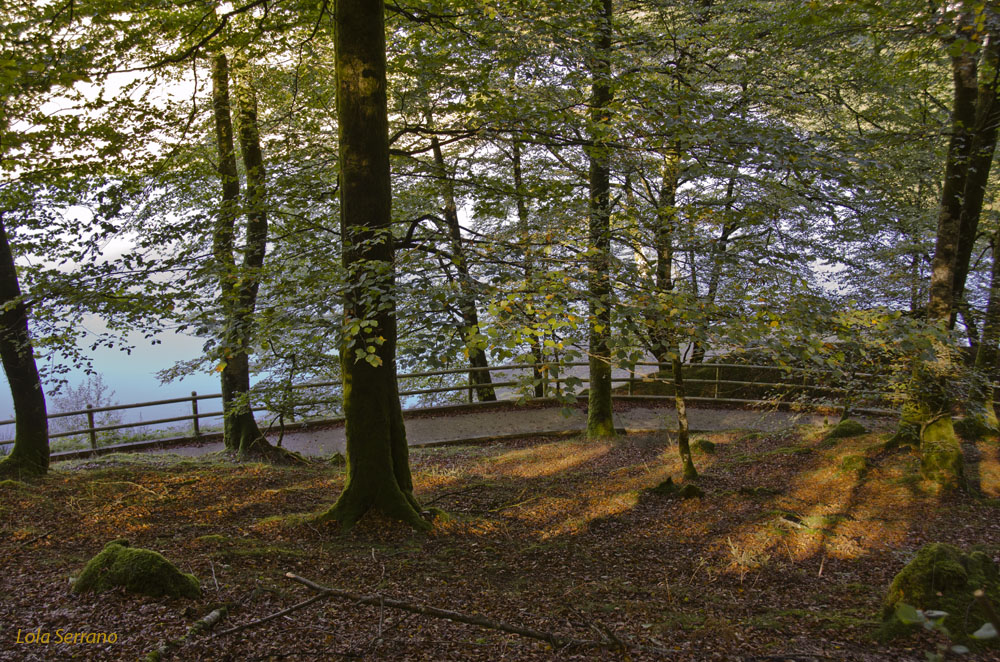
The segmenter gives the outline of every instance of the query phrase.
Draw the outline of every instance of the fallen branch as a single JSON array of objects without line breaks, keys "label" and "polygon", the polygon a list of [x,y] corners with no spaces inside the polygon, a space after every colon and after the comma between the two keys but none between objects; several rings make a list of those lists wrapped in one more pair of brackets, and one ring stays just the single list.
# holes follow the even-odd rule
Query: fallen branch
[{"label": "fallen branch", "polygon": [[415,604],[378,596],[368,596],[321,585],[289,572],[285,576],[317,592],[316,598],[339,598],[362,604],[379,607],[388,607],[426,616],[474,625],[547,642],[554,648],[595,648],[608,650],[623,651],[627,649],[660,653],[673,653],[678,651],[666,649],[640,646],[623,639],[620,635],[608,634],[609,630],[604,629],[604,637],[600,640],[586,640],[560,636],[553,633],[497,621],[480,615],[471,615],[424,605]]},{"label": "fallen branch", "polygon": [[144,662],[161,662],[167,658],[170,653],[186,645],[190,640],[213,627],[226,617],[228,611],[228,607],[221,607],[212,611],[207,615],[193,624],[182,638],[164,641],[156,650],[150,652],[143,658]]},{"label": "fallen branch", "polygon": [[310,605],[327,597],[326,595],[316,595],[293,606],[260,619],[238,626],[213,634],[213,638],[224,636],[236,633],[276,619]]}]

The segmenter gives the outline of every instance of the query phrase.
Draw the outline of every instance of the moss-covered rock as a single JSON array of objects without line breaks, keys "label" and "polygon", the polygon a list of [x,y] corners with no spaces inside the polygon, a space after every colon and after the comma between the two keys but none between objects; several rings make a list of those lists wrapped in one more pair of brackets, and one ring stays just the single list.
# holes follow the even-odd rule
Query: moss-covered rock
[{"label": "moss-covered rock", "polygon": [[931,480],[946,488],[955,488],[964,486],[963,456],[960,444],[955,434],[951,418],[947,416],[943,416],[924,426],[921,435],[921,473],[926,479]]},{"label": "moss-covered rock", "polygon": [[92,591],[99,592],[121,587],[130,592],[156,597],[175,597],[198,598],[201,594],[199,582],[195,576],[180,572],[175,565],[155,551],[131,547],[126,540],[117,540],[107,544],[101,552],[88,562],[73,586],[74,593]]},{"label": "moss-covered rock", "polygon": [[658,496],[677,497],[684,499],[696,498],[700,498],[704,497],[704,491],[696,485],[692,483],[687,483],[680,485],[673,482],[672,478],[668,478],[655,487],[646,490],[647,492]]},{"label": "moss-covered rock", "polygon": [[[975,642],[968,637],[988,620],[988,616],[974,598],[974,592],[981,589],[994,604],[1000,604],[1000,573],[990,557],[986,553],[977,550],[967,554],[952,545],[941,543],[931,543],[921,548],[914,559],[903,568],[891,584],[883,605],[881,638],[888,639],[910,632],[913,626],[905,624],[896,616],[896,607],[901,603],[923,610],[938,610],[948,613],[943,623],[954,639],[968,645]],[[998,641],[994,640],[991,645],[996,646]]]},{"label": "moss-covered rock", "polygon": [[716,444],[710,440],[704,439],[697,439],[692,444],[693,450],[706,454],[715,454],[716,450]]},{"label": "moss-covered rock", "polygon": [[844,419],[831,429],[827,436],[828,439],[836,439],[857,436],[866,433],[867,429],[860,423],[852,419]]}]

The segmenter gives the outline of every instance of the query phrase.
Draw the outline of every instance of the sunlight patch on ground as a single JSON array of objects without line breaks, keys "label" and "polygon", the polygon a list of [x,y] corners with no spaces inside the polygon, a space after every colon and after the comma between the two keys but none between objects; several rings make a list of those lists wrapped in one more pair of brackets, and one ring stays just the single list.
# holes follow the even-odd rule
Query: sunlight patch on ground
[{"label": "sunlight patch on ground", "polygon": [[563,441],[545,444],[534,447],[509,451],[489,461],[488,465],[493,465],[495,471],[503,475],[531,478],[547,476],[567,471],[608,453],[612,445],[607,442],[580,441]]},{"label": "sunlight patch on ground", "polygon": [[[905,538],[913,518],[913,502],[928,495],[918,493],[919,478],[909,456],[885,456],[876,467],[870,435],[839,441],[833,449],[826,451],[818,450],[815,445],[820,439],[811,429],[786,441],[788,445],[757,452],[769,458],[798,455],[808,458],[787,486],[784,493],[761,505],[764,516],[756,521],[747,522],[717,541],[715,547],[727,560],[727,570],[742,577],[759,568],[773,558],[785,558],[797,564],[819,556],[844,559],[852,559],[901,544]],[[752,463],[747,473],[752,475],[755,468]],[[771,465],[768,472],[777,470]]]}]

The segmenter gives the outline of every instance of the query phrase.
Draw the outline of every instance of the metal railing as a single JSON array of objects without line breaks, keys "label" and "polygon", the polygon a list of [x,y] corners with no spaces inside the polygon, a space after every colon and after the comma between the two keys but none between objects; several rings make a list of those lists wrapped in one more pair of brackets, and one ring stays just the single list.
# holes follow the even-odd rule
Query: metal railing
[{"label": "metal railing", "polygon": [[[224,411],[201,411],[198,402],[221,399],[221,393],[202,395],[192,391],[190,396],[151,401],[95,407],[88,405],[85,409],[49,414],[48,420],[85,415],[88,425],[84,428],[51,433],[50,438],[87,435],[91,448],[98,448],[98,433],[179,422],[190,422],[191,437],[202,435],[201,419],[223,417]],[[728,398],[722,392],[723,387],[752,388],[774,391],[823,393],[836,397],[850,389],[818,383],[815,377],[832,371],[791,367],[742,364],[699,363],[682,365],[685,372],[709,370],[715,372],[710,379],[684,377],[685,386],[711,386],[711,397],[689,394],[688,399],[695,401],[711,400],[741,402],[774,403],[777,398]],[[472,373],[538,370],[541,375],[542,398],[563,394],[567,383],[585,385],[590,381],[585,377],[561,374],[561,370],[589,366],[588,361],[538,364],[527,363],[473,368],[459,368],[398,374],[399,381],[462,374],[468,375],[465,383],[399,391],[401,397],[428,395],[465,391],[470,404],[477,390],[522,387],[534,389],[534,383],[524,379],[485,383],[477,383],[471,379]],[[190,402],[190,414],[131,422],[97,425],[94,414]],[[627,377],[612,377],[612,384],[627,385],[627,395],[634,395],[637,385],[657,382],[672,385],[672,377],[636,373],[636,367],[670,368],[670,364],[651,362],[636,362],[629,368]],[[732,370],[757,371],[774,371],[783,377],[799,372],[804,375],[800,378],[770,381],[722,379],[723,372]],[[894,402],[897,394],[884,391],[851,389],[853,393],[874,396],[874,400]],[[338,387],[341,381],[319,381],[292,385],[295,390]],[[338,398],[321,398],[297,403],[313,405],[331,402]],[[673,395],[646,395],[647,398],[673,398]],[[12,419],[0,421],[0,426],[15,424]],[[857,378],[867,377],[858,373]]]}]

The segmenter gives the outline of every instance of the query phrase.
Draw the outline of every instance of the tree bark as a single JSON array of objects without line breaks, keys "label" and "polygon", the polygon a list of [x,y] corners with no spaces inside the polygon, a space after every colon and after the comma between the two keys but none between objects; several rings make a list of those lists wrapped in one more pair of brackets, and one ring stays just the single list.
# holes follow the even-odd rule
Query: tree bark
[{"label": "tree bark", "polygon": [[[479,335],[479,321],[477,307],[477,295],[474,282],[470,274],[458,216],[454,188],[454,180],[447,168],[438,139],[435,135],[431,140],[432,151],[438,175],[442,183],[444,203],[443,213],[448,229],[452,260],[458,275],[459,293],[458,307],[462,325],[462,334],[465,339],[470,368],[488,368],[487,355],[474,338]],[[476,384],[475,393],[480,401],[496,401],[497,397],[493,387],[490,372],[486,370],[473,370],[469,372],[469,384]]]},{"label": "tree bark", "polygon": [[686,411],[686,397],[683,379],[682,364],[679,357],[679,346],[677,353],[671,360],[675,395],[675,402],[678,421],[678,449],[683,465],[683,475],[686,480],[693,480],[699,477],[694,465],[689,443],[689,429]]},{"label": "tree bark", "polygon": [[995,34],[988,34],[978,74],[978,90],[975,113],[975,121],[971,138],[966,176],[963,191],[959,225],[959,239],[957,249],[952,296],[955,303],[961,305],[965,292],[965,287],[979,224],[984,199],[997,141],[997,128],[1000,123],[1000,105],[997,101],[997,86],[1000,79],[1000,41]]},{"label": "tree bark", "polygon": [[257,426],[249,400],[249,345],[253,331],[254,313],[267,240],[267,219],[265,207],[265,176],[256,118],[256,99],[251,85],[246,81],[236,81],[237,113],[241,150],[247,178],[246,204],[247,222],[247,239],[242,269],[237,265],[234,255],[235,226],[240,214],[240,186],[236,157],[229,88],[230,73],[228,59],[223,53],[213,57],[213,106],[219,163],[218,170],[222,186],[222,199],[213,238],[213,254],[219,274],[224,327],[221,340],[220,355],[222,395],[224,414],[224,442],[226,449],[242,456],[269,452],[273,449]]},{"label": "tree bark", "polygon": [[15,436],[12,452],[0,462],[0,477],[15,477],[41,475],[47,472],[49,461],[49,443],[45,397],[35,361],[28,325],[27,307],[22,297],[13,256],[6,229],[0,215],[0,356],[11,392],[15,414]]},{"label": "tree bark", "polygon": [[972,129],[975,123],[977,88],[977,61],[972,55],[964,54],[952,57],[952,66],[954,85],[954,105],[950,138],[941,201],[939,208],[935,253],[933,258],[928,309],[928,317],[931,322],[950,320],[954,300],[953,295],[955,268],[959,242],[963,195],[966,182],[972,145]]},{"label": "tree bark", "polygon": [[391,191],[386,100],[386,65],[383,3],[366,0],[338,0],[334,15],[343,262],[349,283],[344,300],[345,331],[340,351],[343,383],[347,461],[346,484],[339,498],[317,521],[335,520],[346,530],[372,508],[421,530],[429,528],[413,495],[406,437],[396,379],[396,348],[397,326],[394,303],[394,254],[391,230]]},{"label": "tree bark", "polygon": [[592,81],[591,110],[591,136],[587,150],[589,162],[589,244],[593,253],[590,258],[589,281],[589,398],[587,435],[591,438],[614,436],[612,401],[612,371],[610,349],[612,315],[610,197],[610,151],[607,134],[610,122],[610,104],[612,99],[610,53],[612,41],[612,0],[594,0],[593,5],[597,25],[593,51],[589,64]]},{"label": "tree bark", "polygon": [[[971,54],[963,52],[951,58],[954,89],[951,137],[949,143],[939,213],[935,252],[933,259],[928,308],[928,322],[943,329],[950,324],[954,302],[953,297],[954,275],[959,240],[962,200],[968,171],[977,94],[977,61]],[[919,441],[922,474],[927,478],[946,486],[962,485],[963,477],[962,451],[954,432],[950,411],[949,382],[953,378],[954,360],[948,347],[934,346],[940,359],[932,363],[923,363],[918,359],[914,365],[911,383],[911,399],[904,406],[899,428],[891,444],[901,443],[916,437]],[[964,19],[960,21],[959,37],[968,21]]]}]

